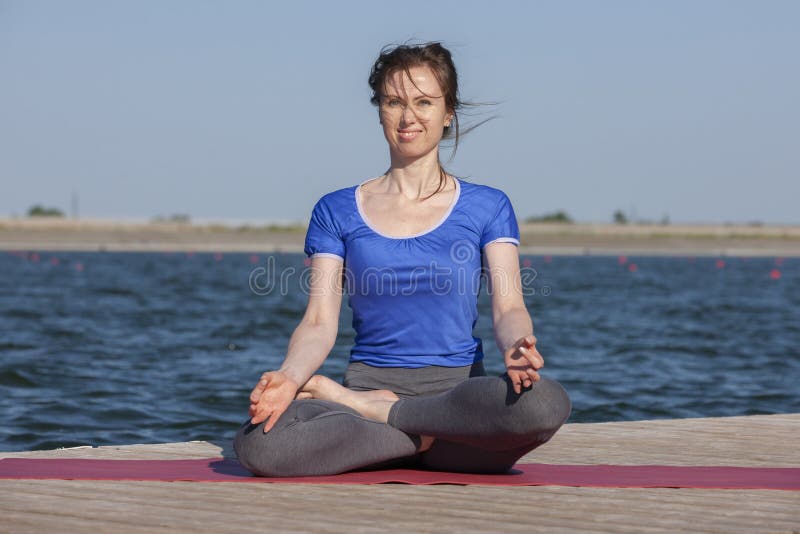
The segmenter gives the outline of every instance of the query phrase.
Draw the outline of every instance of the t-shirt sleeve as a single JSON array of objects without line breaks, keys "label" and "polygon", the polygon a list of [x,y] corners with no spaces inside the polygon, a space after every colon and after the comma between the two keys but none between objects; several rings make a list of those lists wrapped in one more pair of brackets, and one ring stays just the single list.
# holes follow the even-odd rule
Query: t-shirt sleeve
[{"label": "t-shirt sleeve", "polygon": [[336,223],[333,211],[323,198],[314,206],[306,235],[305,242],[304,251],[308,257],[317,256],[322,256],[337,257],[344,260],[345,254],[345,248],[341,233]]},{"label": "t-shirt sleeve", "polygon": [[519,246],[520,235],[516,216],[511,203],[507,195],[501,192],[500,197],[483,231],[480,242],[481,250],[490,243],[495,242],[508,242]]}]

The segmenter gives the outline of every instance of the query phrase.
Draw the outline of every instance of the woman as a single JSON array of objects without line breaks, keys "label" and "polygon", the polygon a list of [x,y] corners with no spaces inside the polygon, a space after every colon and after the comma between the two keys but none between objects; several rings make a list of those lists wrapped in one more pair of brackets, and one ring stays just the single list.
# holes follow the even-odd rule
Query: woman
[{"label": "woman", "polygon": [[[538,375],[543,363],[522,297],[518,256],[519,232],[511,202],[500,190],[467,182],[446,173],[439,162],[439,143],[445,135],[459,137],[457,75],[449,52],[437,43],[384,50],[374,65],[369,81],[392,162],[385,175],[324,195],[314,207],[304,249],[311,259],[310,293],[306,312],[291,338],[281,369],[264,373],[250,395],[250,419],[240,429],[233,443],[241,463],[255,474],[265,476],[304,476],[333,474],[355,469],[407,465],[462,472],[505,472],[524,454],[550,439],[570,414],[570,401],[559,384]],[[507,372],[501,377],[485,376],[481,340],[473,336],[483,258],[487,267],[495,338],[504,356]],[[347,289],[356,336],[343,386],[315,373],[336,342],[342,293]]]}]

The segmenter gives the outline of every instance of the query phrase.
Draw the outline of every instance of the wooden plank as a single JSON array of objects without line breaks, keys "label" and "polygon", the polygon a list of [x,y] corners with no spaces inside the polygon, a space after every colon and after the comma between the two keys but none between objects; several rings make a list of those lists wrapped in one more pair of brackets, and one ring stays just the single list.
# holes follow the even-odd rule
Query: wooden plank
[{"label": "wooden plank", "polygon": [[612,464],[635,465],[653,464],[666,465],[718,465],[778,467],[783,466],[800,466],[800,448],[796,443],[800,430],[800,414],[768,415],[715,418],[701,418],[565,425],[550,442],[530,453],[521,461],[572,464]]},{"label": "wooden plank", "polygon": [[[755,416],[581,424],[566,424],[551,441],[523,458],[522,462],[535,462],[573,464],[594,464],[605,463],[635,465],[640,464],[770,466],[800,466],[800,447],[795,446],[796,436],[800,435],[800,414],[776,414]],[[0,457],[118,458],[122,459],[199,458],[219,456],[234,457],[229,438],[215,442],[197,441],[177,443],[72,448],[50,451],[0,452]]]},{"label": "wooden plank", "polygon": [[621,531],[703,530],[732,532],[798,528],[797,507],[800,503],[795,492],[650,489],[549,488],[510,488],[426,486],[309,486],[234,484],[158,483],[151,482],[15,481],[1,486],[0,509],[5,522],[41,517],[43,524],[54,521],[62,525],[82,526],[88,518],[101,528],[177,526],[196,529],[253,528],[307,529],[321,531],[364,528],[420,530],[427,526],[434,530],[454,528],[472,530],[526,530],[536,527]]},{"label": "wooden plank", "polygon": [[[0,530],[12,532],[68,531],[161,532],[178,530],[217,531],[375,532],[399,530],[430,532],[446,530],[532,532],[570,531],[593,532],[725,532],[800,531],[800,492],[757,490],[639,489],[553,487],[412,486],[400,485],[366,486],[158,482],[30,480],[0,480]],[[526,460],[554,463],[594,463],[704,465],[800,466],[800,453],[795,445],[800,413],[763,416],[566,425],[551,442],[529,455]],[[2,453],[0,457],[165,458],[200,458],[231,454],[228,439],[218,443],[196,442]]]}]

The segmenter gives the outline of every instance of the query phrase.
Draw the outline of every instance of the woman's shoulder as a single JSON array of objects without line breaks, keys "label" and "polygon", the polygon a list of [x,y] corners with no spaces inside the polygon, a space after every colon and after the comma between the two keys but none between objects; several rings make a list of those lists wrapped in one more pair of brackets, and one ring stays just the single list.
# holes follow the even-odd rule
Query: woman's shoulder
[{"label": "woman's shoulder", "polygon": [[355,209],[355,189],[359,186],[354,186],[344,187],[326,193],[320,197],[314,205],[314,211],[324,209],[336,214],[345,214]]},{"label": "woman's shoulder", "polygon": [[317,200],[316,205],[325,205],[334,208],[339,208],[354,202],[355,200],[354,194],[357,186],[348,186],[325,193]]},{"label": "woman's shoulder", "polygon": [[505,192],[499,188],[484,184],[481,184],[469,181],[459,178],[462,194],[467,196],[471,200],[475,202],[486,203],[490,202],[497,203],[504,199],[508,198]]},{"label": "woman's shoulder", "polygon": [[328,224],[343,231],[350,226],[357,211],[355,196],[356,185],[336,189],[324,194],[317,200],[313,207],[311,217],[313,219],[328,221]]},{"label": "woman's shoulder", "polygon": [[520,237],[515,213],[509,197],[499,188],[487,185],[462,182],[462,188],[469,200],[463,207],[464,212],[469,214],[470,219],[479,227],[480,243],[481,249],[489,243],[500,240],[513,243],[518,245]]}]

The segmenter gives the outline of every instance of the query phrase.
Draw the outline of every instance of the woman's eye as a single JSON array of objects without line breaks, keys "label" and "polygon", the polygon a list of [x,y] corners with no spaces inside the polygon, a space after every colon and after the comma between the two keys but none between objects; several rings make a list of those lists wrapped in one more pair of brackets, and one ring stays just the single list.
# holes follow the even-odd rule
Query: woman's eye
[{"label": "woman's eye", "polygon": [[426,105],[424,106],[431,105],[431,102],[428,100],[422,100],[418,102],[420,103],[418,104],[422,105]]},{"label": "woman's eye", "polygon": [[388,105],[393,107],[396,106],[400,105],[400,101],[398,100],[393,99],[388,101]]}]

